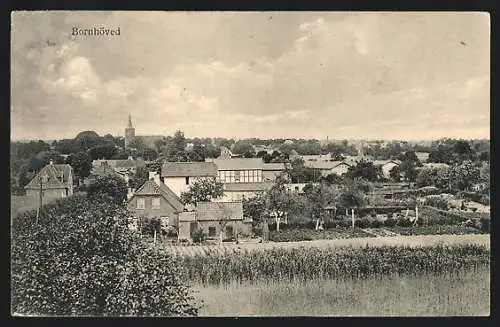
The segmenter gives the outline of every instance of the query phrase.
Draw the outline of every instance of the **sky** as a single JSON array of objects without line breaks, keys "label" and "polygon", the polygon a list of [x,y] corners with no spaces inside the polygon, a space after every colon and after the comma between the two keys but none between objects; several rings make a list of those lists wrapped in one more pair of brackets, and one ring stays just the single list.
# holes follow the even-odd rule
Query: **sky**
[{"label": "sky", "polygon": [[[188,137],[376,139],[427,140],[445,137],[460,138],[490,138],[490,19],[488,13],[460,12],[164,12],[81,12],[45,11],[41,12],[13,12],[11,18],[11,139],[50,139],[73,138],[80,131],[93,130],[100,134],[122,135],[130,113],[137,135],[172,135],[179,129]],[[84,29],[93,28],[120,29],[120,36],[72,36],[73,27]]]}]

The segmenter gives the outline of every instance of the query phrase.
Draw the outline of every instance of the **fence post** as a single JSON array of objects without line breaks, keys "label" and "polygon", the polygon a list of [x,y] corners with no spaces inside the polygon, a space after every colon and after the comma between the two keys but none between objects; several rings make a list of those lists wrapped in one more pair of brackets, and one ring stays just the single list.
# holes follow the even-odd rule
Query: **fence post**
[{"label": "fence post", "polygon": [[157,233],[155,228],[154,230],[154,245],[156,246],[157,237]]},{"label": "fence post", "polygon": [[352,223],[352,227],[354,230],[355,226],[355,220],[354,213],[354,209],[351,209]]}]

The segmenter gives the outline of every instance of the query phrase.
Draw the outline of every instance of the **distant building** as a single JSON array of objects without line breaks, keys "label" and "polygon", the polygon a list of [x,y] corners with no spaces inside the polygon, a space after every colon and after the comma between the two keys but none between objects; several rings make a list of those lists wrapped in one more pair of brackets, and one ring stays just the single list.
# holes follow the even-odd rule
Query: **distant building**
[{"label": "distant building", "polygon": [[44,202],[73,195],[73,170],[71,166],[67,164],[54,164],[51,160],[50,163],[41,169],[29,183],[25,186],[26,196],[39,198],[41,190]]},{"label": "distant building", "polygon": [[395,166],[399,166],[401,163],[401,161],[399,160],[377,160],[373,161],[373,163],[374,166],[380,166],[384,177],[389,178],[390,176],[390,172]]},{"label": "distant building", "polygon": [[163,183],[169,187],[177,196],[180,196],[182,192],[186,192],[190,186],[200,180],[210,178],[217,178],[217,168],[215,164],[210,162],[165,162],[162,167],[161,172],[161,178],[163,179]]},{"label": "distant building", "polygon": [[129,148],[132,141],[134,140],[135,136],[135,129],[132,124],[131,115],[129,115],[128,120],[128,124],[126,128],[125,129],[125,148]]},{"label": "distant building", "polygon": [[311,160],[309,161],[305,161],[304,166],[312,169],[318,172],[321,176],[325,177],[333,173],[339,176],[343,174],[348,172],[348,170],[351,165],[343,161],[317,161]]},{"label": "distant building", "polygon": [[126,159],[118,160],[106,160],[108,159],[100,160],[92,160],[92,167],[95,168],[106,166],[113,168],[116,171],[122,173],[130,173],[134,174],[137,172],[137,168],[141,167],[145,167],[146,164],[144,160],[140,158],[135,159],[130,156]]},{"label": "distant building", "polygon": [[415,152],[415,154],[419,160],[419,161],[423,163],[427,162],[428,158],[429,158],[430,152]]}]

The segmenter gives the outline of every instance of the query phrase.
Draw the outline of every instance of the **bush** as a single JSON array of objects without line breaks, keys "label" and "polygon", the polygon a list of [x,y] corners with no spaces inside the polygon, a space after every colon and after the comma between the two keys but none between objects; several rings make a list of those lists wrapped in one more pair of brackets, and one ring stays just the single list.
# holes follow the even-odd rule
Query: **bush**
[{"label": "bush", "polygon": [[490,231],[490,219],[486,218],[481,218],[479,219],[480,223],[480,228],[482,232],[489,233]]},{"label": "bush", "polygon": [[193,232],[191,236],[193,240],[194,243],[202,243],[205,239],[205,235],[202,229],[200,227]]},{"label": "bush", "polygon": [[126,182],[122,178],[115,176],[107,175],[98,177],[96,181],[88,187],[87,195],[91,198],[95,198],[98,199],[103,197],[107,197],[111,201],[118,204],[124,203],[127,197],[128,188]]},{"label": "bush", "polygon": [[447,200],[439,196],[434,196],[430,197],[427,197],[424,202],[424,206],[425,205],[437,208],[443,210],[448,210],[449,208],[449,204]]},{"label": "bush", "polygon": [[170,316],[196,315],[199,308],[181,279],[182,268],[175,265],[174,261],[167,255],[146,249],[136,234],[129,230],[127,224],[128,212],[121,206],[108,202],[104,199],[89,199],[83,196],[74,196],[43,207],[38,224],[34,224],[36,212],[28,212],[14,217],[12,229],[11,266],[11,312],[18,315],[99,316],[133,315]]},{"label": "bush", "polygon": [[397,219],[389,218],[383,222],[383,225],[386,227],[392,227],[396,226],[397,222],[398,222]]},{"label": "bush", "polygon": [[383,222],[379,220],[376,220],[372,221],[371,227],[374,228],[379,228],[383,226]]},{"label": "bush", "polygon": [[372,224],[373,221],[370,219],[366,217],[360,219],[355,221],[355,227],[364,228],[369,228]]},{"label": "bush", "polygon": [[412,223],[409,219],[405,218],[402,218],[398,220],[397,225],[398,226],[404,227],[408,227],[413,226],[413,221]]}]

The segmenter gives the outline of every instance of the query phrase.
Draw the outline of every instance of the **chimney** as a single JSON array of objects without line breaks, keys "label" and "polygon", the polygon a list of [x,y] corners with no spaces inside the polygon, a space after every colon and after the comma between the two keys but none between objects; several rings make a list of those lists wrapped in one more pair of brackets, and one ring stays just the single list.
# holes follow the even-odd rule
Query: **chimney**
[{"label": "chimney", "polygon": [[149,177],[150,181],[152,178],[154,182],[158,185],[160,185],[161,181],[160,178],[160,174],[159,174],[156,172],[149,172]]},{"label": "chimney", "polygon": [[53,165],[53,161],[52,158],[49,162],[50,165]]}]

